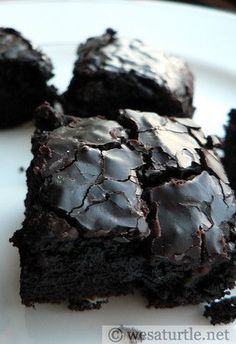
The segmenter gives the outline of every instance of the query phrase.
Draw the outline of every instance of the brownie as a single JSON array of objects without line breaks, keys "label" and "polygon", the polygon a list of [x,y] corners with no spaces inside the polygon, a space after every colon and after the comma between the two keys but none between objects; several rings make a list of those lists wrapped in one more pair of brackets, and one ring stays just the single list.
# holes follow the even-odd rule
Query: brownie
[{"label": "brownie", "polygon": [[210,318],[211,323],[214,325],[223,323],[226,324],[233,322],[236,318],[236,296],[233,296],[229,298],[225,298],[220,300],[214,301],[208,305],[205,306],[204,316],[208,318]]},{"label": "brownie", "polygon": [[20,250],[21,282],[20,293],[23,304],[30,306],[41,302],[59,303],[66,302],[70,308],[79,310],[99,308],[111,296],[128,294],[138,289],[147,299],[149,305],[157,307],[170,307],[186,304],[195,304],[224,296],[228,289],[233,288],[236,277],[235,259],[233,254],[235,247],[235,200],[223,168],[210,139],[206,139],[201,130],[191,119],[162,117],[154,113],[123,110],[115,122],[101,117],[81,118],[62,115],[45,103],[36,112],[36,129],[32,142],[33,159],[27,173],[28,194],[25,203],[26,207],[24,225],[13,235],[11,242]]},{"label": "brownie", "polygon": [[127,108],[144,111],[152,111],[156,112],[160,115],[173,115],[183,117],[192,117],[194,108],[192,104],[193,100],[193,76],[186,63],[179,58],[167,55],[162,52],[154,50],[137,39],[124,39],[117,36],[116,32],[111,29],[107,29],[103,35],[97,37],[89,38],[85,43],[80,45],[77,52],[79,57],[75,63],[72,79],[67,90],[64,95],[64,100],[68,113],[82,117],[86,117],[92,115],[101,115],[106,116],[110,119],[116,119],[117,115],[117,110]]},{"label": "brownie", "polygon": [[228,123],[225,129],[226,133],[225,135],[224,150],[224,155],[223,162],[232,188],[236,191],[236,172],[235,174],[236,168],[236,109],[232,109],[228,115],[229,119]]},{"label": "brownie", "polygon": [[52,71],[52,64],[49,58],[40,51],[33,48],[32,44],[27,40],[18,32],[10,28],[0,28],[0,107],[1,111],[0,118],[0,128],[4,128],[14,126],[24,122],[32,118],[33,110],[44,101],[47,100],[52,102],[56,94],[55,88],[47,86],[47,81],[53,76]]}]

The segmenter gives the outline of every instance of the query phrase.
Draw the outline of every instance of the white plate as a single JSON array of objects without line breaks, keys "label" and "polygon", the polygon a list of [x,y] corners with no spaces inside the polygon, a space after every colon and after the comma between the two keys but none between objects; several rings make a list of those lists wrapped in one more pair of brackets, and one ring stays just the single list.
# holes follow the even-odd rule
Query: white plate
[{"label": "white plate", "polygon": [[[236,106],[236,15],[184,5],[179,5],[161,2],[125,1],[95,1],[77,2],[43,1],[34,3],[25,1],[0,1],[0,26],[10,26],[18,29],[37,44],[41,45],[52,58],[56,68],[55,82],[61,91],[65,89],[70,78],[76,43],[91,35],[101,34],[106,27],[113,27],[123,35],[140,38],[157,47],[184,57],[190,64],[196,75],[196,83],[195,104],[197,108],[195,118],[203,127],[205,132],[223,135],[223,125],[226,121],[226,113],[231,107]],[[145,325],[158,324],[205,325],[209,323],[201,315],[203,306],[191,306],[160,310],[145,309],[145,301],[138,296],[131,296],[114,298],[99,311],[71,312],[63,306],[45,305],[37,305],[35,309],[28,309],[21,305],[18,293],[19,287],[19,259],[17,250],[8,243],[9,238],[17,228],[20,228],[24,209],[23,202],[26,190],[24,173],[19,172],[19,166],[28,167],[31,158],[30,149],[30,136],[33,130],[32,125],[26,125],[20,128],[0,132],[0,337],[0,344],[21,344],[101,343],[101,326],[105,324],[134,324]]]}]

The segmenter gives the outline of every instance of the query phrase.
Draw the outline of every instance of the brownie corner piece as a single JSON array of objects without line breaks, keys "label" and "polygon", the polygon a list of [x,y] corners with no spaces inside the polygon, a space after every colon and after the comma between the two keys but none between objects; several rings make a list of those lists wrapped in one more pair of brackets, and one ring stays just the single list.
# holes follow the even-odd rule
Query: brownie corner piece
[{"label": "brownie corner piece", "polygon": [[26,39],[17,31],[11,28],[6,28],[0,27],[0,106],[1,110],[0,121],[0,128],[5,128],[14,126],[22,123],[32,118],[33,110],[43,102],[47,100],[53,102],[57,95],[56,89],[52,86],[48,86],[47,81],[53,77],[52,71],[53,67],[50,59],[43,53],[32,46],[31,42]]},{"label": "brownie corner piece", "polygon": [[165,54],[162,52],[154,50],[137,39],[127,39],[119,37],[117,33],[111,29],[107,29],[105,33],[99,36],[90,38],[78,47],[78,57],[74,67],[73,76],[67,90],[64,95],[65,104],[69,113],[84,117],[92,115],[104,115],[109,117],[116,118],[118,109],[127,108],[144,111],[152,111],[161,115],[187,117],[192,117],[194,111],[193,104],[193,76],[187,64],[179,58]]},{"label": "brownie corner piece", "polygon": [[123,110],[116,121],[99,117],[83,118],[61,115],[46,103],[39,110],[38,117],[47,119],[43,126],[39,120],[33,143],[33,159],[27,173],[28,194],[26,200],[25,220],[21,229],[15,233],[11,241],[19,249],[21,266],[21,297],[24,304],[29,306],[39,302],[66,302],[72,310],[98,309],[111,296],[125,295],[139,289],[148,300],[149,304],[155,307],[171,307],[183,304],[194,304],[223,296],[227,289],[234,287],[236,275],[234,252],[235,246],[235,200],[215,151],[206,147],[208,143],[200,129],[191,119],[161,117],[154,113],[139,112],[131,110]]},{"label": "brownie corner piece", "polygon": [[123,143],[128,136],[126,130],[116,122],[97,118],[82,119],[74,118],[66,118],[67,125],[58,126],[60,116],[46,103],[39,111],[41,117],[49,118],[50,127],[57,126],[52,131],[45,131],[45,127],[36,129],[36,136],[33,140],[34,144],[34,158],[28,171],[28,193],[26,201],[26,217],[21,230],[16,232],[11,240],[19,248],[21,260],[21,292],[22,302],[26,305],[31,305],[37,302],[67,302],[72,309],[84,309],[99,308],[108,296],[129,293],[134,290],[133,281],[137,278],[138,268],[142,260],[137,253],[140,243],[149,233],[146,217],[146,204],[141,198],[141,187],[137,177],[136,169],[144,163],[140,154]]}]

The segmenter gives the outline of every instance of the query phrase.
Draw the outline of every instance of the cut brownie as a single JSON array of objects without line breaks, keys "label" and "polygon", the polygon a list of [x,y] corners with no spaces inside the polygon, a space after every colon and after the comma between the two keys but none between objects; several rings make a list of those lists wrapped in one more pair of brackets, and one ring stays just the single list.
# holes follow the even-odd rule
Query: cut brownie
[{"label": "cut brownie", "polygon": [[116,32],[111,29],[108,29],[103,35],[97,37],[89,38],[85,43],[80,45],[78,49],[78,58],[74,67],[73,77],[68,88],[64,96],[66,107],[69,113],[85,117],[92,115],[105,115],[110,118],[115,119],[117,115],[117,110],[127,108],[145,111],[152,111],[156,112],[160,115],[172,115],[184,117],[192,117],[193,113],[193,76],[187,65],[180,59],[176,57],[166,55],[161,52],[153,50],[136,39],[122,39],[117,37]]},{"label": "cut brownie", "polygon": [[229,114],[229,121],[227,126],[226,127],[226,133],[224,147],[224,151],[225,155],[223,160],[226,171],[232,188],[236,191],[236,109],[232,109]]},{"label": "cut brownie", "polygon": [[191,119],[184,119],[161,117],[156,114],[125,110],[121,112],[117,122],[99,117],[85,119],[68,116],[62,116],[46,104],[38,109],[35,133],[32,150],[34,157],[27,173],[28,191],[26,202],[26,216],[22,228],[16,232],[11,240],[19,249],[21,262],[21,287],[20,292],[23,303],[28,306],[38,302],[67,302],[72,309],[84,309],[99,308],[109,296],[127,294],[139,289],[154,307],[171,307],[182,304],[194,304],[223,296],[228,288],[233,288],[236,274],[233,252],[235,245],[235,201],[223,169],[209,142]]},{"label": "cut brownie", "polygon": [[21,33],[9,28],[0,28],[0,107],[1,111],[0,118],[0,128],[14,126],[29,120],[32,116],[34,109],[41,104],[44,100],[52,101],[56,92],[54,88],[47,86],[47,81],[53,76],[52,71],[52,64],[48,57],[38,50],[34,49],[29,41],[22,37]]}]

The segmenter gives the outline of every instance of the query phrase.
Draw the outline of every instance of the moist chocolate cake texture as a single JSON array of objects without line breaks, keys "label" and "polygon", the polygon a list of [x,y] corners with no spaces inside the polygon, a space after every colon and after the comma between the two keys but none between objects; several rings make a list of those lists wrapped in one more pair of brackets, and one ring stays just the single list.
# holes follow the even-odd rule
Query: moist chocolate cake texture
[{"label": "moist chocolate cake texture", "polygon": [[225,129],[226,129],[226,132],[224,146],[224,156],[223,161],[230,183],[232,188],[236,191],[236,109],[232,109],[229,114],[228,117],[229,119],[228,124]]},{"label": "moist chocolate cake texture", "polygon": [[160,115],[173,115],[183,117],[192,117],[194,109],[192,104],[193,100],[193,76],[186,63],[179,58],[167,55],[159,51],[154,50],[137,39],[127,39],[118,37],[115,31],[111,29],[107,29],[103,35],[90,38],[78,47],[78,58],[75,63],[73,76],[68,88],[64,95],[65,105],[68,113],[85,117],[93,115],[100,115],[109,117],[111,119],[116,119],[119,109],[130,108],[136,110],[157,112]]},{"label": "moist chocolate cake texture", "polygon": [[228,297],[223,299],[211,302],[210,305],[206,305],[205,307],[204,316],[208,318],[210,318],[211,323],[214,325],[223,323],[226,324],[233,322],[236,318],[236,296],[231,296],[233,297]]},{"label": "moist chocolate cake texture", "polygon": [[28,120],[32,117],[35,108],[40,105],[43,101],[47,100],[52,102],[56,94],[56,88],[47,86],[47,81],[53,76],[52,71],[52,64],[49,58],[39,50],[33,48],[32,44],[22,36],[19,32],[9,28],[0,28],[0,107],[1,111],[0,118],[0,128],[15,126]]},{"label": "moist chocolate cake texture", "polygon": [[28,306],[44,302],[58,303],[66,302],[70,308],[79,310],[99,308],[110,296],[128,294],[138,289],[147,299],[149,305],[157,307],[171,307],[184,304],[195,304],[224,296],[234,285],[236,275],[234,254],[235,244],[235,200],[222,166],[211,144],[213,140],[207,140],[199,127],[190,119],[161,117],[157,114],[125,110],[121,111],[117,121],[109,120],[100,117],[82,118],[61,115],[46,103],[37,110],[36,119],[37,128],[32,141],[33,159],[27,173],[28,192],[26,200],[25,220],[21,229],[15,232],[11,240],[20,251],[21,281],[20,293],[23,303]]}]

